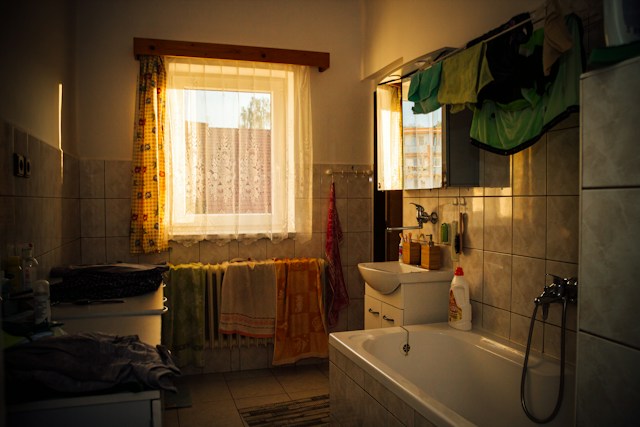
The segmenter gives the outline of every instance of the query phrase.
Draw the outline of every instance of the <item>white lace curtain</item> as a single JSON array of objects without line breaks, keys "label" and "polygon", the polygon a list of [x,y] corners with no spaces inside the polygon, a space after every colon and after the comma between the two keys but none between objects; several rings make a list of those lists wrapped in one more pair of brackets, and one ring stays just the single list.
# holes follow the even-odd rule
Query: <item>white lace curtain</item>
[{"label": "white lace curtain", "polygon": [[303,66],[208,59],[180,58],[167,58],[167,122],[166,126],[169,178],[167,182],[168,233],[170,239],[188,244],[203,240],[224,242],[235,239],[249,241],[266,238],[276,241],[291,238],[304,241],[311,237],[312,165],[311,121],[309,91],[309,68]]},{"label": "white lace curtain", "polygon": [[399,87],[391,85],[382,85],[377,87],[376,93],[377,111],[377,150],[378,172],[378,190],[401,190],[403,186],[403,156],[402,133],[401,91]]}]

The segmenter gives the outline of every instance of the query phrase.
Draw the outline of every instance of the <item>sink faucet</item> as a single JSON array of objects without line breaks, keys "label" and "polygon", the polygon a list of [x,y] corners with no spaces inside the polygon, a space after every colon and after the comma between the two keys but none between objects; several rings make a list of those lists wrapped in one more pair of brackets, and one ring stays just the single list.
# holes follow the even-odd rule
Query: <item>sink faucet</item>
[{"label": "sink faucet", "polygon": [[547,320],[549,305],[552,303],[560,303],[573,302],[577,300],[577,287],[578,283],[576,278],[564,278],[551,274],[546,275],[552,277],[552,284],[548,285],[545,285],[543,292],[534,301],[536,305],[542,305],[543,311],[543,320]]},{"label": "sink faucet", "polygon": [[418,204],[412,202],[410,203],[416,206],[416,219],[418,223],[418,226],[398,227],[387,227],[386,232],[407,230],[422,229],[425,222],[430,222],[436,224],[438,220],[438,215],[435,211],[430,214],[425,211],[424,207]]}]

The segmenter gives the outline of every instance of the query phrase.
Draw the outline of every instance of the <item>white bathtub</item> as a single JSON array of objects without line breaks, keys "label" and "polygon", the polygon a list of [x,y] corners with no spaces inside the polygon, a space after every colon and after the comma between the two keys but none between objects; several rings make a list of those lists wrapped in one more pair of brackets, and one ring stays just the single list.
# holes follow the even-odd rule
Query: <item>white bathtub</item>
[{"label": "white bathtub", "polygon": [[[332,420],[338,424],[387,425],[398,421],[402,424],[432,424],[438,426],[538,426],[527,418],[520,405],[520,379],[524,356],[523,349],[503,339],[478,331],[465,332],[456,330],[443,323],[335,333],[330,335],[331,355],[331,370]],[[529,409],[539,418],[547,417],[553,409],[558,390],[559,364],[556,360],[532,354],[529,359],[527,402]],[[546,426],[572,426],[574,418],[574,367],[568,364],[565,369],[565,393],[560,414]],[[374,406],[380,404],[388,413],[376,409],[357,411],[340,410],[341,400],[366,398]],[[405,357],[402,346],[408,341],[411,348]],[[393,394],[392,399],[381,396],[380,390]],[[339,375],[344,375],[348,384],[344,385]],[[350,403],[365,405],[367,401]],[[407,406],[412,410],[407,416]],[[356,382],[360,387],[354,389]]]}]

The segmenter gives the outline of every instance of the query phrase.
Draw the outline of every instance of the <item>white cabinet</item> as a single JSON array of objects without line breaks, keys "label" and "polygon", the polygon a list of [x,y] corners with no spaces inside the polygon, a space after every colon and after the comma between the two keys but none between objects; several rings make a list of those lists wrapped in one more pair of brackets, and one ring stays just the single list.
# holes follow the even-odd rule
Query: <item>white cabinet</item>
[{"label": "white cabinet", "polygon": [[416,324],[443,322],[447,321],[448,305],[448,294],[450,281],[446,281],[423,283],[403,284],[390,294],[382,294],[365,283],[364,315],[364,328],[369,329]]},{"label": "white cabinet", "polygon": [[161,316],[166,310],[164,305],[163,286],[160,286],[156,291],[138,296],[123,298],[121,303],[99,303],[83,305],[67,304],[60,304],[52,306],[52,320],[63,323],[62,329],[68,333],[93,332],[101,332],[122,335],[138,335],[141,341],[153,345],[161,344]]},{"label": "white cabinet", "polygon": [[371,329],[383,327],[400,326],[404,324],[404,310],[401,308],[397,308],[370,295],[365,295],[365,304],[364,323],[365,329]]}]

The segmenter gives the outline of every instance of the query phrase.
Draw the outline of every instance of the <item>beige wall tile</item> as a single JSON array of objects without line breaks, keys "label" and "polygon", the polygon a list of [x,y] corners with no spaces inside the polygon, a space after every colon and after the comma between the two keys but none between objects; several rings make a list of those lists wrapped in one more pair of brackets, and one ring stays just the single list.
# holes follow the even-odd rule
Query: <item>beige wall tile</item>
[{"label": "beige wall tile", "polygon": [[459,207],[465,216],[464,248],[484,249],[484,198],[480,197],[464,197],[465,206]]},{"label": "beige wall tile", "polygon": [[106,237],[125,236],[129,236],[130,232],[130,222],[131,214],[130,216],[131,204],[130,199],[127,198],[123,199],[106,199],[104,200],[106,207],[105,219],[106,223]]},{"label": "beige wall tile", "polygon": [[551,260],[578,263],[578,245],[579,229],[578,225],[579,213],[579,196],[551,196],[547,198],[547,242],[546,257]]},{"label": "beige wall tile", "polygon": [[86,238],[84,237],[80,239],[81,243],[82,259],[82,264],[98,264],[106,262],[106,242],[104,237],[94,238]]},{"label": "beige wall tile", "polygon": [[[366,232],[372,229],[372,204],[371,199],[351,198],[348,201],[348,213],[346,219],[348,226],[347,230],[350,232]],[[341,217],[341,223],[343,221]],[[326,231],[326,229],[322,231]]]},{"label": "beige wall tile", "polygon": [[547,133],[547,195],[577,195],[579,191],[579,128],[571,128]]},{"label": "beige wall tile", "polygon": [[511,253],[512,249],[512,197],[486,197],[484,201],[484,250],[506,253]]},{"label": "beige wall tile", "polygon": [[82,199],[80,204],[81,222],[81,233],[82,237],[105,237],[105,199]]},{"label": "beige wall tile", "polygon": [[544,195],[546,191],[546,167],[547,160],[546,151],[547,149],[546,136],[543,136],[540,140],[530,147],[513,155],[513,195]]},{"label": "beige wall tile", "polygon": [[169,262],[175,265],[184,263],[199,262],[199,244],[194,244],[190,246],[185,246],[182,244],[174,241],[170,241]]},{"label": "beige wall tile", "polygon": [[[513,256],[512,263],[512,285],[511,308],[513,312],[523,316],[531,316],[535,305],[533,300],[542,293],[545,285],[545,261],[541,259],[527,257]],[[542,319],[542,310],[538,310],[537,319]]]},{"label": "beige wall tile", "polygon": [[546,197],[513,197],[513,254],[542,258],[545,258],[546,242]]},{"label": "beige wall tile", "polygon": [[[526,346],[528,340],[528,336],[531,323],[531,317],[522,316],[511,312],[511,320],[510,341],[517,343],[523,346]],[[542,352],[543,348],[543,336],[544,330],[542,321],[535,321],[534,329],[531,341],[531,349]]]},{"label": "beige wall tile", "polygon": [[485,251],[484,256],[483,295],[482,303],[506,310],[510,310],[512,293],[511,286],[512,257],[509,255]]},{"label": "beige wall tile", "polygon": [[112,160],[108,161],[105,161],[105,198],[130,198],[131,194],[131,180],[132,182],[131,169],[132,165],[131,161],[117,161]]},{"label": "beige wall tile", "polygon": [[463,269],[466,280],[469,284],[470,292],[470,298],[473,300],[482,302],[483,298],[484,266],[484,251],[473,249],[467,249],[460,258],[459,264]]},{"label": "beige wall tile", "polygon": [[80,197],[85,198],[103,198],[105,195],[105,162],[102,160],[87,160],[85,159],[80,161],[80,168],[79,172],[80,180],[80,185],[79,189]]},{"label": "beige wall tile", "polygon": [[487,304],[483,305],[482,320],[482,327],[492,333],[508,339],[510,331],[510,315],[509,311],[493,307]]}]

